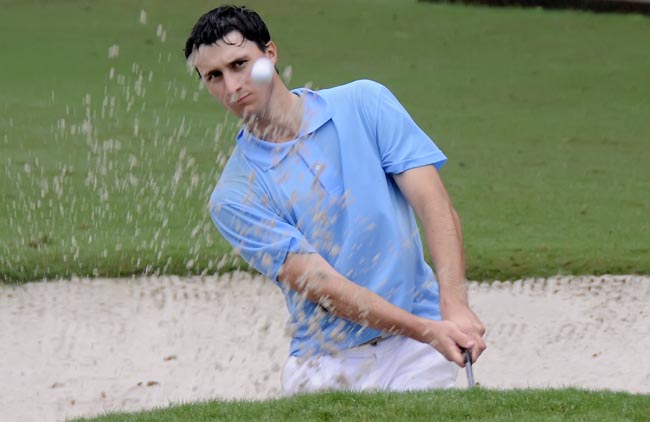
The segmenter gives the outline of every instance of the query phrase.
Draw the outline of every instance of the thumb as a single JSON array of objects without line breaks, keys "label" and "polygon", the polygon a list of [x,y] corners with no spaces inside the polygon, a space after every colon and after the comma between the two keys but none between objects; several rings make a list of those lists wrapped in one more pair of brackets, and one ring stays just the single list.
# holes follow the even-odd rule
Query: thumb
[{"label": "thumb", "polygon": [[475,346],[475,342],[472,337],[459,330],[455,330],[452,335],[452,338],[459,348],[464,349],[471,349]]},{"label": "thumb", "polygon": [[465,349],[471,350],[475,344],[471,337],[459,330],[453,330],[450,337],[455,343],[455,349],[452,353],[452,358],[451,360],[461,367],[465,367],[465,358],[463,354]]}]

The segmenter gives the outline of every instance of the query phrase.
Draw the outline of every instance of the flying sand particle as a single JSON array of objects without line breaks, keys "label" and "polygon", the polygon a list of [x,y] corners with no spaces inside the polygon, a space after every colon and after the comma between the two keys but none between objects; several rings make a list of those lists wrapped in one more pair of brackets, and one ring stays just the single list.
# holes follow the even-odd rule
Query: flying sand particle
[{"label": "flying sand particle", "polygon": [[119,55],[119,46],[116,44],[115,44],[108,48],[108,58],[110,59],[117,58]]}]

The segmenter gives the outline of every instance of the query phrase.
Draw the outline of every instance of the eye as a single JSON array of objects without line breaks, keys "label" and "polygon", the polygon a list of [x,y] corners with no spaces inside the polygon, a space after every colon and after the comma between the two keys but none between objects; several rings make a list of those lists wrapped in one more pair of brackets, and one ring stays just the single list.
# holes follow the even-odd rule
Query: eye
[{"label": "eye", "polygon": [[247,62],[246,60],[240,60],[233,62],[233,67],[236,69],[240,69],[244,67]]},{"label": "eye", "polygon": [[207,74],[204,79],[207,82],[213,81],[215,78],[219,78],[221,75],[221,73],[219,72],[214,71]]}]

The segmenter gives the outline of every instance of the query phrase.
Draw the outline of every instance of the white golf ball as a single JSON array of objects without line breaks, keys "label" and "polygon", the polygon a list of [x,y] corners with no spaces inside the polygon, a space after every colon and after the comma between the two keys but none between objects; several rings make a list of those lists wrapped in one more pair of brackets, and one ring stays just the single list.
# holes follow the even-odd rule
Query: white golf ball
[{"label": "white golf ball", "polygon": [[253,65],[251,72],[251,77],[253,81],[259,84],[264,84],[268,83],[272,80],[275,69],[272,61],[266,57],[262,57],[257,59]]}]

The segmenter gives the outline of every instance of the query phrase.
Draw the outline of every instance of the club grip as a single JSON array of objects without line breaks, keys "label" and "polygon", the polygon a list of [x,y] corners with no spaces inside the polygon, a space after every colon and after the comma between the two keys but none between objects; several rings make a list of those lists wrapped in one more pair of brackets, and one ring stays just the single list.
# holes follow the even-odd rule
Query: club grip
[{"label": "club grip", "polygon": [[465,365],[466,364],[472,365],[473,363],[470,349],[462,348],[461,347],[462,354],[463,353]]}]

